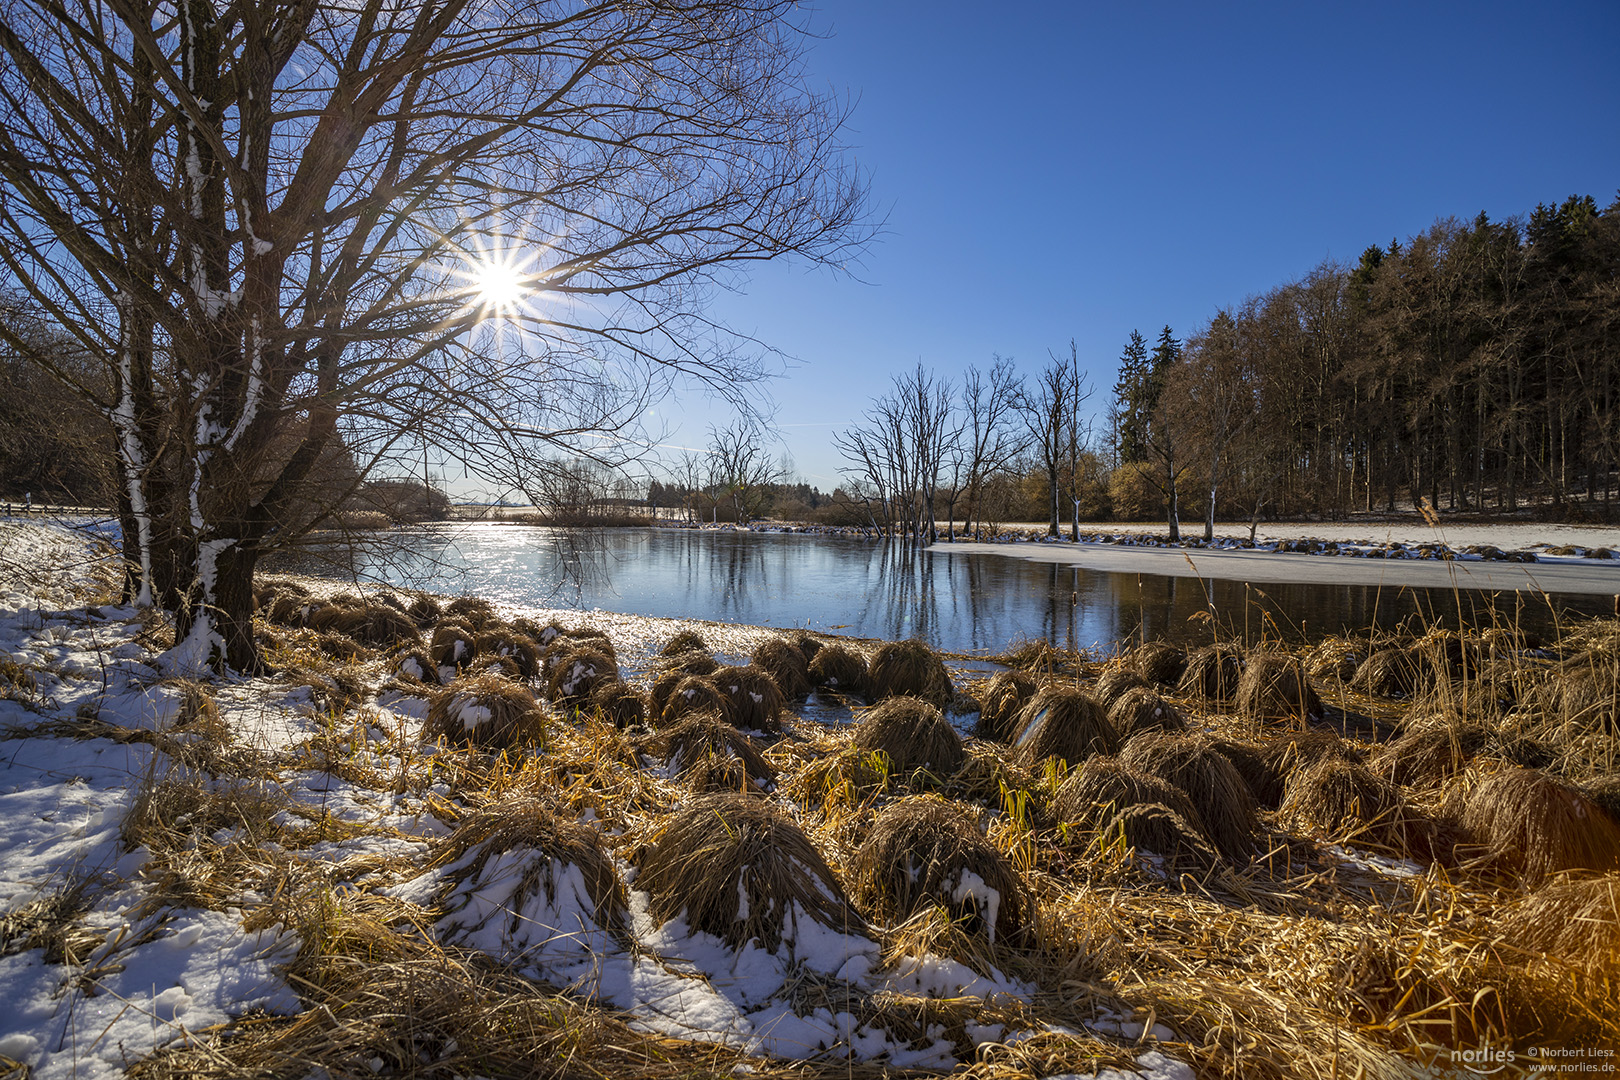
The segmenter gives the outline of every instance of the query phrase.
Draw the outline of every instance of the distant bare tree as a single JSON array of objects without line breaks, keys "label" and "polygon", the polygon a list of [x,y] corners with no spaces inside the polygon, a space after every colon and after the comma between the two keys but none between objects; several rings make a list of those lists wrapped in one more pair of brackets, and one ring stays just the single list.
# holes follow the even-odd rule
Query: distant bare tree
[{"label": "distant bare tree", "polygon": [[722,499],[731,501],[738,524],[745,524],[760,513],[763,503],[771,494],[771,486],[781,481],[786,474],[779,460],[772,455],[766,433],[758,420],[745,416],[724,427],[711,426],[709,430],[708,463],[710,488],[717,503]]},{"label": "distant bare tree", "polygon": [[957,499],[966,497],[964,528],[977,536],[984,520],[983,490],[987,476],[1005,467],[1028,446],[1028,435],[1017,425],[1017,408],[1024,386],[1011,360],[995,355],[988,374],[971,365],[965,374],[960,395],[960,423],[947,459],[951,476],[946,488],[948,521],[954,523]]},{"label": "distant bare tree", "polygon": [[1082,414],[1082,408],[1092,391],[1079,365],[1076,345],[1071,341],[1069,358],[1050,355],[1050,362],[1037,376],[1032,386],[1026,386],[1019,400],[1018,407],[1030,438],[1030,445],[1047,477],[1049,485],[1049,536],[1059,536],[1062,504],[1069,501],[1071,516],[1071,538],[1077,541],[1081,482],[1087,467],[1083,459],[1091,439],[1090,420]]},{"label": "distant bare tree", "polygon": [[1244,337],[1244,327],[1253,330],[1254,321],[1246,317],[1241,324],[1229,311],[1220,311],[1205,330],[1192,336],[1167,381],[1161,407],[1171,414],[1191,457],[1196,456],[1208,490],[1205,508],[1204,538],[1213,540],[1218,491],[1226,472],[1233,465],[1228,451],[1234,441],[1244,436],[1256,416],[1256,398]]},{"label": "distant bare tree", "polygon": [[842,470],[860,487],[868,488],[885,532],[931,543],[937,536],[936,502],[947,455],[959,432],[952,408],[953,388],[949,380],[935,375],[919,363],[913,371],[894,378],[894,390],[876,400],[866,413],[867,424],[835,434],[833,443],[851,465]]}]

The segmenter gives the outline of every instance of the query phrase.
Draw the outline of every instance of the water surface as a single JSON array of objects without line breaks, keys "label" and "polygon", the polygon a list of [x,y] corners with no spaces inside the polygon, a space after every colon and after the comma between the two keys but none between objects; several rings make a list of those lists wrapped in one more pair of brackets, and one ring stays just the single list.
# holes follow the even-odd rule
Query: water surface
[{"label": "water surface", "polygon": [[1459,602],[1464,623],[1514,622],[1543,636],[1553,628],[1554,613],[1607,614],[1612,601],[1607,597],[1511,594],[1312,583],[1264,584],[1097,571],[998,555],[920,551],[905,545],[852,538],[726,531],[614,529],[577,533],[514,525],[480,523],[418,528],[383,534],[386,550],[366,551],[342,571],[307,561],[289,568],[471,595],[532,607],[595,609],[658,617],[703,619],[889,639],[917,637],[954,652],[1000,651],[1020,639],[1045,639],[1064,646],[1103,647],[1141,636],[1193,643],[1209,641],[1216,622],[1225,634],[1309,639],[1412,621],[1457,623]]}]

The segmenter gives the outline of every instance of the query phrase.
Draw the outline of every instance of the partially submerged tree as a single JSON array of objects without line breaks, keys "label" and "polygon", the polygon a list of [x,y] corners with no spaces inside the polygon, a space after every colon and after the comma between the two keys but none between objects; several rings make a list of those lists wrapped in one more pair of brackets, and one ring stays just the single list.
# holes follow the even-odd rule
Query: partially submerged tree
[{"label": "partially submerged tree", "polygon": [[949,379],[936,375],[919,363],[913,371],[894,378],[894,389],[875,401],[865,415],[866,423],[833,435],[833,444],[851,465],[841,470],[851,477],[852,488],[867,498],[874,523],[889,533],[932,543],[936,535],[935,508],[947,452],[956,443],[961,427],[952,405],[953,388]]},{"label": "partially submerged tree", "polygon": [[295,518],[306,529],[323,518],[300,508],[317,465],[340,440],[365,470],[392,459],[461,458],[499,485],[528,492],[560,452],[618,461],[638,445],[622,435],[669,379],[699,378],[730,394],[759,375],[758,365],[704,314],[705,291],[748,262],[793,254],[837,265],[866,240],[862,190],[839,145],[842,113],[807,87],[800,61],[803,37],[788,0],[659,0],[619,6],[537,1],[495,9],[461,0],[323,6],[304,0],[248,0],[241,4],[17,0],[0,13],[0,287],[24,296],[101,365],[104,379],[84,380],[49,350],[28,356],[92,404],[116,430],[122,515],[136,598],[174,608],[182,644],[168,660],[171,671],[257,666],[250,621],[253,569]]}]

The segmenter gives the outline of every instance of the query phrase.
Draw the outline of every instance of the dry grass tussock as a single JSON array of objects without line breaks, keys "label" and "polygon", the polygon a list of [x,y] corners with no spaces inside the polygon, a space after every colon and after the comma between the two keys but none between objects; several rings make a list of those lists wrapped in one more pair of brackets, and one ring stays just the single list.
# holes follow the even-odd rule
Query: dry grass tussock
[{"label": "dry grass tussock", "polygon": [[850,696],[865,696],[868,691],[868,665],[866,659],[858,652],[841,644],[829,643],[822,646],[808,664],[810,680],[815,687]]},{"label": "dry grass tussock", "polygon": [[1462,827],[1488,847],[1492,862],[1519,873],[1532,886],[1563,870],[1609,871],[1620,868],[1620,824],[1576,789],[1534,769],[1513,768],[1485,776],[1468,792],[1461,817]]},{"label": "dry grass tussock", "polygon": [[1410,727],[1396,739],[1382,747],[1372,762],[1372,767],[1387,780],[1400,785],[1421,788],[1433,788],[1462,773],[1467,766],[1489,743],[1490,734],[1484,727],[1471,724],[1450,724],[1442,722]]},{"label": "dry grass tussock", "polygon": [[1303,729],[1312,720],[1323,716],[1322,702],[1310,684],[1301,662],[1292,656],[1278,653],[1257,653],[1250,658],[1239,679],[1236,700],[1237,711],[1250,719],[1264,723],[1285,723]]},{"label": "dry grass tussock", "polygon": [[1128,854],[1149,854],[1161,858],[1177,873],[1205,874],[1219,863],[1219,857],[1197,827],[1186,817],[1161,802],[1130,804],[1117,810],[1094,831],[1092,842],[1093,851],[1105,854],[1112,851]]},{"label": "dry grass tussock", "polygon": [[1254,852],[1259,826],[1254,796],[1233,765],[1206,738],[1195,735],[1180,736],[1150,735],[1133,740],[1120,757],[1123,764],[1155,776],[1186,793],[1211,839],[1223,856],[1245,863]]},{"label": "dry grass tussock", "polygon": [[808,697],[811,687],[809,672],[810,661],[797,643],[786,638],[770,638],[756,646],[751,658],[753,665],[769,673],[785,699],[793,701],[801,701]]},{"label": "dry grass tussock", "polygon": [[1037,692],[1021,712],[1013,753],[1014,762],[1032,767],[1049,758],[1057,758],[1069,766],[1077,766],[1093,754],[1114,754],[1121,740],[1109,722],[1103,706],[1090,693],[1073,686],[1049,684]]},{"label": "dry grass tussock", "polygon": [[548,902],[556,902],[558,864],[579,868],[594,908],[592,913],[599,928],[622,933],[628,924],[627,894],[597,831],[579,822],[560,818],[548,801],[527,793],[491,802],[460,819],[453,832],[437,845],[430,866],[458,865],[443,890],[447,896],[463,881],[481,874],[491,859],[511,852],[532,851],[529,870],[511,892],[507,905],[512,920],[517,920],[527,898],[542,889]]},{"label": "dry grass tussock", "polygon": [[895,773],[906,775],[923,769],[940,778],[949,777],[960,769],[966,758],[961,738],[936,706],[929,702],[915,697],[893,697],[880,702],[861,717],[852,737],[852,744],[861,750],[883,752]]},{"label": "dry grass tussock", "polygon": [[658,724],[671,724],[686,716],[710,713],[724,715],[728,706],[727,698],[708,676],[673,671],[662,674],[654,681],[651,691],[651,710]]},{"label": "dry grass tussock", "polygon": [[1146,732],[1175,732],[1187,730],[1187,720],[1176,706],[1148,687],[1135,687],[1114,699],[1108,711],[1108,721],[1118,733],[1122,742],[1126,742],[1137,735]]},{"label": "dry grass tussock", "polygon": [[1501,918],[1502,939],[1536,959],[1553,957],[1612,980],[1620,977],[1620,873],[1597,875],[1559,875],[1513,905]]},{"label": "dry grass tussock", "polygon": [[1406,845],[1408,830],[1416,831],[1419,826],[1397,788],[1361,764],[1335,756],[1326,756],[1306,767],[1298,768],[1289,776],[1281,809],[1283,819],[1304,833],[1370,838],[1383,845]]},{"label": "dry grass tussock", "polygon": [[647,696],[633,686],[618,680],[600,682],[593,688],[585,708],[618,728],[636,727],[644,723],[648,714]]},{"label": "dry grass tussock", "polygon": [[917,640],[884,643],[875,652],[867,673],[867,697],[873,701],[895,696],[908,696],[920,698],[943,710],[948,706],[954,693],[954,688],[944,662],[924,643]]},{"label": "dry grass tussock", "polygon": [[1134,689],[1151,689],[1149,682],[1133,667],[1122,661],[1115,660],[1105,665],[1099,675],[1093,688],[1093,692],[1097,699],[1106,704],[1110,705],[1126,693]]},{"label": "dry grass tussock", "polygon": [[1127,661],[1135,671],[1150,683],[1173,687],[1177,685],[1185,671],[1187,663],[1187,654],[1181,649],[1164,641],[1148,641],[1133,647],[1126,656]]},{"label": "dry grass tussock", "polygon": [[[1613,968],[1620,828],[1602,810],[1615,757],[1601,748],[1602,714],[1566,710],[1562,678],[1590,670],[1608,638],[1594,630],[1555,661],[1487,649],[1433,635],[1424,647],[1449,674],[1414,698],[1368,700],[1340,682],[1348,648],[1331,671],[1303,665],[1335,703],[1365,709],[1404,734],[1379,748],[1320,732],[1266,734],[1219,711],[1238,689],[1212,694],[1193,657],[1178,694],[1157,699],[1218,736],[1138,732],[1114,758],[1084,739],[1072,772],[971,740],[952,774],[909,785],[900,753],[803,722],[768,752],[713,719],[679,718],[645,742],[619,730],[595,695],[565,722],[554,720],[545,753],[492,755],[474,738],[385,776],[335,734],[297,759],[388,790],[434,788],[434,811],[457,828],[434,852],[438,865],[493,857],[500,844],[562,850],[573,866],[599,856],[606,925],[623,918],[623,894],[604,843],[636,863],[656,920],[687,912],[693,924],[731,943],[779,944],[793,903],[833,929],[871,932],[894,970],[928,953],[1029,980],[1039,988],[1031,1002],[863,994],[806,975],[793,1000],[836,1005],[894,1032],[939,1030],[979,1080],[1021,1080],[1129,1061],[1140,1048],[1084,1033],[1100,1007],[1173,1029],[1166,1053],[1218,1078],[1401,1076],[1458,1048],[1525,1043],[1608,1046],[1620,1036],[1620,973]],[[159,903],[220,905],[250,886],[277,897],[254,918],[284,921],[305,936],[292,976],[311,1007],[294,1019],[252,1017],[137,1064],[131,1072],[163,1079],[303,1075],[318,1066],[344,1080],[398,1072],[435,1078],[548,1074],[658,1079],[748,1072],[773,1078],[894,1075],[884,1062],[778,1062],[629,1029],[607,1010],[562,997],[440,943],[426,913],[330,870],[295,875],[289,851],[363,827],[286,814],[266,784],[180,771],[148,784],[127,824],[130,843],[148,845]],[[949,856],[967,848],[1012,868],[1026,934],[1013,950],[979,932],[983,896],[950,881]],[[43,945],[73,957],[92,949],[67,884],[0,924],[4,950]],[[277,654],[359,685],[396,670],[411,650],[334,665],[309,629],[289,630]],[[1491,859],[1432,866],[1419,833],[1439,806],[1452,807]],[[121,738],[228,746],[204,685],[185,692],[195,734],[127,733]],[[1383,874],[1329,854],[1326,840],[1416,858],[1426,871],[1410,878]],[[1456,706],[1488,678],[1545,694],[1488,711]],[[1005,1023],[1034,1037],[975,1047],[967,1025]],[[691,652],[656,666],[668,703]],[[1502,759],[1546,761],[1567,779],[1501,766]],[[923,889],[935,824],[940,834],[936,889]],[[448,696],[486,683],[467,679],[433,696],[445,727]],[[881,926],[869,927],[839,890],[840,879]],[[559,658],[581,639],[558,632],[551,653]],[[1237,649],[1221,646],[1213,655],[1238,672]],[[829,643],[806,666],[828,671]],[[191,761],[230,768],[224,752]],[[112,738],[92,717],[82,733]],[[1015,894],[970,869],[1003,899]],[[1252,800],[1283,809],[1261,819]],[[548,887],[538,864],[527,888]]]},{"label": "dry grass tussock", "polygon": [[424,738],[494,749],[524,748],[543,745],[546,735],[546,718],[532,694],[527,688],[499,675],[483,675],[458,680],[433,695],[423,731]]},{"label": "dry grass tussock", "polygon": [[1080,825],[1092,831],[1126,807],[1159,803],[1174,811],[1201,834],[1203,828],[1198,813],[1186,793],[1163,779],[1130,767],[1116,758],[1098,756],[1090,759],[1063,782],[1052,799],[1048,816],[1056,825]]},{"label": "dry grass tussock", "polygon": [[547,688],[549,698],[556,706],[577,707],[584,705],[599,685],[619,681],[619,670],[613,657],[594,641],[573,644],[569,647],[552,646],[558,658],[550,667]]},{"label": "dry grass tussock", "polygon": [[1216,644],[1195,649],[1188,655],[1186,668],[1179,687],[1181,693],[1201,698],[1219,708],[1235,698],[1242,672],[1243,660],[1241,652],[1233,646]]},{"label": "dry grass tussock", "polygon": [[902,922],[926,906],[940,906],[969,933],[984,933],[990,941],[1014,942],[1024,933],[1027,902],[1022,884],[1012,866],[989,842],[972,813],[958,803],[928,795],[908,797],[890,805],[878,815],[867,839],[855,856],[849,875],[852,897],[876,922]]},{"label": "dry grass tussock", "polygon": [[724,697],[727,718],[738,727],[745,730],[773,733],[779,731],[785,700],[775,680],[765,669],[751,664],[746,666],[722,666],[708,678]]},{"label": "dry grass tussock", "polygon": [[689,715],[645,742],[645,750],[661,758],[672,773],[701,790],[758,792],[769,790],[775,783],[775,772],[752,740],[715,713]]},{"label": "dry grass tussock", "polygon": [[1314,646],[1303,660],[1306,672],[1313,679],[1346,682],[1352,679],[1365,656],[1361,645],[1343,638],[1328,638]]},{"label": "dry grass tussock", "polygon": [[671,815],[652,847],[640,860],[637,887],[649,893],[651,915],[661,923],[684,913],[689,926],[715,935],[734,947],[756,940],[769,952],[778,949],[790,918],[809,919],[840,932],[865,933],[865,922],[848,901],[835,875],[802,830],[768,802],[742,795],[716,794],[703,796]]},{"label": "dry grass tussock", "polygon": [[996,658],[1010,669],[1033,675],[1056,675],[1077,673],[1082,661],[1078,652],[1073,649],[1058,649],[1042,638],[1020,642]]},{"label": "dry grass tussock", "polygon": [[1363,693],[1385,697],[1404,698],[1410,697],[1430,684],[1429,673],[1420,655],[1405,646],[1390,646],[1372,653],[1357,668],[1351,682],[1351,687]]},{"label": "dry grass tussock", "polygon": [[976,737],[1002,743],[1010,742],[1015,735],[1017,718],[1023,707],[1035,693],[1038,685],[1034,677],[1021,671],[1009,670],[998,673],[991,678],[983,692],[981,708],[974,730]]}]

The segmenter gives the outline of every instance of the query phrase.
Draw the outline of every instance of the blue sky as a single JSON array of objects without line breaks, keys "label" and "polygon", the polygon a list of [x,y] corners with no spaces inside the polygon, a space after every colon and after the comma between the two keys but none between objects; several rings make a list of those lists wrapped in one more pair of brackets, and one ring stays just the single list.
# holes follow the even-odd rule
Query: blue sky
[{"label": "blue sky", "polygon": [[[794,358],[771,388],[785,445],[805,479],[827,490],[839,481],[830,438],[918,360],[952,376],[999,353],[1031,371],[1074,339],[1103,407],[1131,329],[1151,339],[1168,322],[1181,337],[1220,308],[1289,280],[1329,257],[1352,262],[1366,246],[1413,235],[1443,216],[1511,216],[1579,192],[1609,203],[1620,183],[1620,3],[1456,4],[1034,3],[1001,5],[830,0],[815,7],[811,23],[831,36],[815,43],[808,61],[815,80],[857,100],[848,136],[888,227],[857,269],[859,280],[788,264],[756,270],[742,292],[719,297],[718,314]],[[725,411],[692,392],[659,409],[677,444],[703,446],[707,424],[726,420]]]}]

